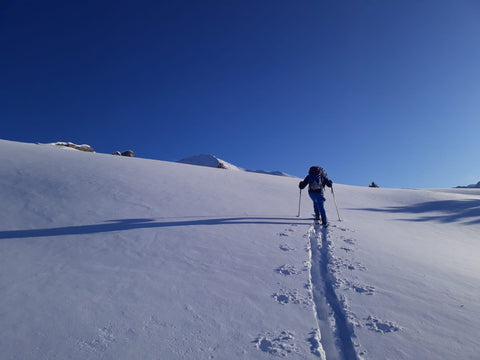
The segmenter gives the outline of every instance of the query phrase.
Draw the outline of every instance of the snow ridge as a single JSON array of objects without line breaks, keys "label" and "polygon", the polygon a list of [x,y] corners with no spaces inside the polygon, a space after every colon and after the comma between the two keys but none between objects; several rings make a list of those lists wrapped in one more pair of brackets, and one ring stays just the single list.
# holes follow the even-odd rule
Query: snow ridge
[{"label": "snow ridge", "polygon": [[202,166],[209,167],[226,169],[233,170],[242,170],[242,169],[215,156],[211,154],[203,154],[194,156],[182,159],[177,162],[192,165]]},{"label": "snow ridge", "polygon": [[480,181],[475,184],[471,184],[466,186],[458,186],[455,188],[480,188]]},{"label": "snow ridge", "polygon": [[287,177],[295,177],[280,171],[253,170],[249,169],[245,169],[234,165],[219,158],[214,155],[210,154],[200,154],[202,155],[193,156],[179,160],[178,162],[181,163],[192,165],[209,167],[225,169],[242,171],[254,173]]},{"label": "snow ridge", "polygon": [[[331,256],[329,250],[328,230],[317,225],[312,225],[308,233],[310,244],[311,268],[311,281],[314,310],[317,320],[318,328],[322,338],[321,342],[323,346],[325,359],[354,360],[359,360],[352,340],[353,331],[351,325],[348,321],[342,305],[334,289],[334,281],[328,267]],[[331,328],[331,323],[335,324],[335,330]]]}]

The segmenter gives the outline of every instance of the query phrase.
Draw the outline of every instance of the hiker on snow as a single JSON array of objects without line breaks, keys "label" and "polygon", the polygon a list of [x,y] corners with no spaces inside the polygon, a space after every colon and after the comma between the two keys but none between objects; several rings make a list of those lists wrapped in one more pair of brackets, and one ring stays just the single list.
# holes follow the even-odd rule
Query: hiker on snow
[{"label": "hiker on snow", "polygon": [[308,183],[309,187],[308,193],[313,202],[315,215],[315,219],[319,220],[321,215],[322,223],[323,225],[327,225],[327,219],[324,206],[325,199],[324,192],[324,186],[332,187],[332,181],[328,179],[327,175],[321,167],[313,166],[309,169],[309,173],[304,180],[299,183],[299,188],[304,189]]}]

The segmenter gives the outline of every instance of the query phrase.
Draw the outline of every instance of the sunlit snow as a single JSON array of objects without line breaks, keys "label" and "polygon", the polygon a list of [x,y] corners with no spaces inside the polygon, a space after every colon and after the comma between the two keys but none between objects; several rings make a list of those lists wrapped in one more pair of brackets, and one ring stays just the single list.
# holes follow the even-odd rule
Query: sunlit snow
[{"label": "sunlit snow", "polygon": [[3,211],[0,221],[0,316],[2,327],[0,346],[3,359],[354,359],[472,359],[479,358],[480,308],[480,188],[420,190],[370,188],[335,184],[335,174],[329,172],[343,221],[339,222],[332,197],[328,190],[326,207],[330,225],[327,229],[313,227],[311,201],[303,190],[300,217],[296,217],[299,203],[298,178],[285,177],[78,151],[63,151],[61,147],[0,141],[0,187]]}]

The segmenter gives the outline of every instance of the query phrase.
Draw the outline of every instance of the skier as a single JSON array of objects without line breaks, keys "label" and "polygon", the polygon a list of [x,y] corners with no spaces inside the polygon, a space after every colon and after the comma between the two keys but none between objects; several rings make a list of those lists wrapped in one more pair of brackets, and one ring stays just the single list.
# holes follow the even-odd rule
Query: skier
[{"label": "skier", "polygon": [[304,180],[299,183],[299,188],[304,189],[308,183],[309,187],[308,191],[313,203],[316,221],[322,219],[322,225],[327,226],[327,219],[324,206],[325,199],[324,192],[324,186],[332,187],[332,181],[328,179],[327,175],[321,167],[317,166],[313,166],[309,168],[309,173]]}]

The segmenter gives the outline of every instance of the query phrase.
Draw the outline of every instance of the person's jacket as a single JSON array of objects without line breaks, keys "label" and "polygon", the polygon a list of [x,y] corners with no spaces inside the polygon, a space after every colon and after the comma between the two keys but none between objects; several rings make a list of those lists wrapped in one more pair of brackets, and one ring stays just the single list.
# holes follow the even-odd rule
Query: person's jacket
[{"label": "person's jacket", "polygon": [[[326,186],[331,187],[333,182],[329,179],[322,173],[321,175],[320,173],[321,181],[321,185],[320,189],[315,190],[310,188],[310,185],[308,191],[311,192],[319,192],[323,194],[325,185]],[[299,188],[303,190],[306,186],[310,184],[310,174],[308,174],[305,178],[304,180],[299,183]]]}]

